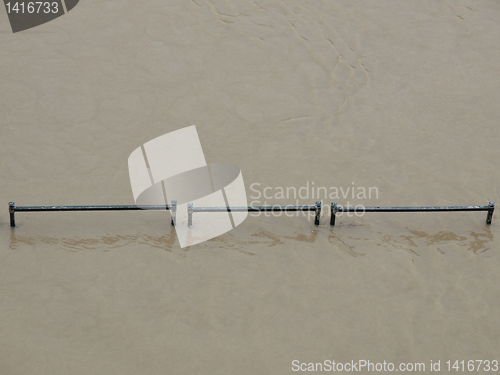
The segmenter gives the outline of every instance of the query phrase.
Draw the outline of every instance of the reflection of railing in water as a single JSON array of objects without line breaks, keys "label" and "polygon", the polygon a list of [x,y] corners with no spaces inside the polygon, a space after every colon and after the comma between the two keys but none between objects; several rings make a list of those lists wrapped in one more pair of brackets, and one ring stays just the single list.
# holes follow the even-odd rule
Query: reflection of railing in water
[{"label": "reflection of railing in water", "polygon": [[[10,227],[15,227],[15,212],[82,211],[116,211],[139,210],[167,210],[171,211],[172,217],[172,225],[175,225],[176,220],[177,202],[173,200],[170,205],[111,205],[89,206],[24,206],[16,207],[13,201],[9,203],[10,223]],[[455,211],[487,211],[486,224],[491,224],[494,210],[494,202],[489,202],[489,206],[448,206],[426,207],[370,207],[348,206],[338,206],[336,202],[331,203],[330,218],[330,225],[334,226],[337,212],[359,212],[363,213],[368,212],[432,212]],[[321,213],[321,202],[316,202],[315,206],[268,206],[246,207],[194,207],[193,203],[187,203],[188,221],[188,226],[192,227],[193,219],[193,213],[214,212],[277,212],[304,211],[315,212],[315,225],[319,225]]]}]

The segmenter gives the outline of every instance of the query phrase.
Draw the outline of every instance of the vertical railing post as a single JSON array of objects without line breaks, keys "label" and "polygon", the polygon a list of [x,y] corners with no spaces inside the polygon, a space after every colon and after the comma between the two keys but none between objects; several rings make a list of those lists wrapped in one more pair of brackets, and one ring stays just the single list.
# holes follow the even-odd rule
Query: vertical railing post
[{"label": "vertical railing post", "polygon": [[320,202],[316,202],[315,216],[315,220],[314,224],[317,225],[321,224],[320,223],[321,207],[321,202],[319,201]]},{"label": "vertical railing post", "polygon": [[13,202],[9,202],[9,207],[10,221],[10,225],[11,227],[15,227],[15,203]]},{"label": "vertical railing post", "polygon": [[335,226],[336,217],[337,209],[337,204],[336,202],[332,202],[331,205],[331,211],[330,224],[331,226]]},{"label": "vertical railing post", "polygon": [[176,225],[176,216],[177,206],[177,202],[176,200],[172,200],[171,203],[171,209],[170,207],[171,215],[171,225],[174,226]]},{"label": "vertical railing post", "polygon": [[192,227],[192,223],[193,209],[193,203],[189,203],[187,204],[188,216],[188,227]]},{"label": "vertical railing post", "polygon": [[489,207],[487,215],[486,224],[491,224],[492,219],[494,210],[494,202],[489,202],[488,208]]}]

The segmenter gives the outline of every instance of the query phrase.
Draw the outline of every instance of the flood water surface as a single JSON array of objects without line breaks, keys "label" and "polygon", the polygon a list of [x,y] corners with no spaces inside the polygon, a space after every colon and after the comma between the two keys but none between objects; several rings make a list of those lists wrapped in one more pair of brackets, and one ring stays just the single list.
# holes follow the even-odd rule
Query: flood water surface
[{"label": "flood water surface", "polygon": [[[425,364],[429,374],[431,361],[441,363],[441,373],[450,373],[446,361],[499,360],[500,268],[498,214],[486,225],[486,212],[396,213],[340,214],[335,227],[329,227],[329,203],[372,206],[488,205],[488,201],[500,201],[498,126],[500,91],[500,7],[493,2],[279,1],[109,1],[85,0],[64,16],[32,29],[12,34],[6,13],[0,16],[1,64],[0,219],[0,374],[291,374],[303,363],[360,361]],[[319,227],[311,215],[251,215],[233,231],[199,244],[181,249],[167,211],[16,213],[17,228],[9,228],[8,201],[20,206],[134,204],[126,162],[131,152],[153,138],[195,123],[207,162],[233,163],[241,168],[249,203],[256,205],[311,205],[321,199],[324,207]]]}]

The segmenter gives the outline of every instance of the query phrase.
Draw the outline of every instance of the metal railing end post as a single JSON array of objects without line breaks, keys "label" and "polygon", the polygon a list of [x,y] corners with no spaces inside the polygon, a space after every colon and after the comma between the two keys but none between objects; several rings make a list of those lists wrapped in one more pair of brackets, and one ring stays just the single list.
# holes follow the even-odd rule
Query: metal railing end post
[{"label": "metal railing end post", "polygon": [[320,223],[321,207],[321,202],[319,201],[317,202],[316,203],[315,216],[315,220],[314,224],[317,225],[321,224]]},{"label": "metal railing end post", "polygon": [[176,216],[177,206],[177,202],[176,200],[172,200],[171,203],[171,210],[170,208],[171,214],[171,225],[174,226],[176,225]]},{"label": "metal railing end post", "polygon": [[491,224],[492,219],[495,205],[494,202],[490,201],[488,207],[489,207],[487,215],[486,224]]},{"label": "metal railing end post", "polygon": [[331,211],[330,224],[331,226],[335,226],[336,217],[337,209],[337,204],[336,202],[332,202],[331,205]]},{"label": "metal railing end post", "polygon": [[192,227],[192,223],[193,209],[193,203],[189,203],[187,204],[188,216],[188,227]]},{"label": "metal railing end post", "polygon": [[10,225],[11,227],[15,227],[15,213],[16,209],[15,204],[14,202],[9,202],[9,207],[10,221]]}]

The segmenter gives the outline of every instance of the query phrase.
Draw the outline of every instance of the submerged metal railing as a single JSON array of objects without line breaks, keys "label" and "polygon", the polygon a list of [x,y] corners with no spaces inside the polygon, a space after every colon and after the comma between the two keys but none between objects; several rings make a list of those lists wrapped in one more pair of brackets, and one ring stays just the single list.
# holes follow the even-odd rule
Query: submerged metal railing
[{"label": "submerged metal railing", "polygon": [[[171,224],[175,225],[176,221],[177,201],[172,201],[170,205],[125,205],[73,206],[15,206],[14,202],[9,202],[10,224],[11,227],[15,227],[15,212],[35,212],[68,211],[112,211],[135,210],[169,210],[172,214]],[[315,224],[319,225],[321,210],[321,202],[316,202],[315,206],[269,206],[247,207],[194,207],[192,203],[188,203],[188,225],[192,227],[192,217],[195,212],[267,212],[273,211],[275,212],[284,211],[315,211]]]},{"label": "submerged metal railing", "polygon": [[[82,206],[15,206],[14,202],[9,202],[10,226],[15,228],[15,212],[39,212],[62,211],[117,211],[140,210],[170,210],[172,218],[171,221],[172,225],[176,224],[177,201],[172,201],[170,205],[116,205]],[[342,212],[352,212],[356,213],[375,212],[432,212],[455,211],[487,211],[486,224],[491,224],[494,210],[494,202],[489,202],[488,206],[446,206],[424,207],[370,207],[348,206],[338,206],[336,202],[332,202],[330,210],[330,226],[335,225],[337,213]],[[315,212],[314,224],[319,226],[321,213],[321,202],[317,202],[312,206],[270,206],[236,207],[194,207],[193,203],[187,203],[188,219],[188,226],[193,226],[193,213],[214,212],[281,212],[298,211]]]},{"label": "submerged metal railing", "polygon": [[413,212],[432,212],[455,211],[487,211],[486,224],[491,224],[494,210],[494,202],[489,202],[488,206],[445,206],[423,207],[360,207],[348,206],[346,207],[338,206],[336,202],[331,203],[330,218],[330,225],[334,226],[337,212]]},{"label": "submerged metal railing", "polygon": [[192,203],[188,203],[188,226],[192,226],[192,219],[193,213],[198,212],[286,212],[311,211],[315,212],[315,225],[319,225],[320,221],[321,211],[321,202],[316,202],[314,206],[270,206],[229,207],[194,207]]},{"label": "submerged metal railing", "polygon": [[[175,213],[176,209],[176,203],[174,200],[171,205],[102,205],[58,206],[15,206],[15,202],[9,202],[10,226],[15,228],[15,212],[42,212],[65,211],[119,211],[142,210],[169,210]],[[172,224],[175,223],[174,215],[172,215]]]}]

